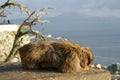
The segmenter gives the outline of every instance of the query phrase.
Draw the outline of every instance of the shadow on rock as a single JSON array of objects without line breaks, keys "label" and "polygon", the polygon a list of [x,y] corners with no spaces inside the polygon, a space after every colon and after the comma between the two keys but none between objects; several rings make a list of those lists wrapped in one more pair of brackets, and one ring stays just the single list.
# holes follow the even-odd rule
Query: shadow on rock
[{"label": "shadow on rock", "polygon": [[18,72],[22,71],[29,72],[50,72],[59,73],[56,69],[52,68],[48,68],[36,69],[31,69],[29,70],[23,69],[21,63],[13,63],[9,64],[5,63],[7,64],[0,65],[0,73],[5,72],[13,72],[18,71]]}]

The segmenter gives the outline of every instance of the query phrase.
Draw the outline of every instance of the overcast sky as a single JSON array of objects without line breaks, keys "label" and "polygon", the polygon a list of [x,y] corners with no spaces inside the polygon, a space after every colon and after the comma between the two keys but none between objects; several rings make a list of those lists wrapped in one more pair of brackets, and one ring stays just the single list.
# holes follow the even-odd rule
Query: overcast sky
[{"label": "overcast sky", "polygon": [[[55,16],[65,14],[73,13],[77,14],[81,16],[94,17],[101,17],[105,18],[103,17],[116,18],[120,18],[120,0],[59,0],[61,1],[57,0],[13,0],[15,1],[23,4],[27,6],[32,10],[38,10],[45,7],[45,8],[50,7],[54,8],[54,11],[53,12]],[[0,4],[2,4],[7,0],[0,0]]]}]

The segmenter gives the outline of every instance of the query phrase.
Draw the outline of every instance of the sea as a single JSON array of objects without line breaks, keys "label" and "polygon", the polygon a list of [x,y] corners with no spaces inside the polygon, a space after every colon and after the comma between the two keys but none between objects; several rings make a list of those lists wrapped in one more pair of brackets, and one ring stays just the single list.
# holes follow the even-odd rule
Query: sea
[{"label": "sea", "polygon": [[[94,64],[100,64],[104,66],[108,66],[109,64],[116,63],[120,63],[120,22],[117,21],[117,20],[113,22],[112,20],[106,20],[104,21],[100,19],[101,20],[94,19],[96,20],[80,19],[80,20],[77,18],[72,18],[72,21],[70,17],[64,17],[64,16],[61,18],[47,18],[48,22],[41,25],[42,24],[38,24],[34,26],[33,25],[33,29],[40,31],[42,34],[47,35],[51,35],[55,37],[59,37],[59,36],[67,38],[68,40],[72,42],[77,43],[86,47],[89,47],[92,51],[94,55]],[[12,20],[15,21],[17,20]],[[17,22],[19,22],[18,20]]]}]

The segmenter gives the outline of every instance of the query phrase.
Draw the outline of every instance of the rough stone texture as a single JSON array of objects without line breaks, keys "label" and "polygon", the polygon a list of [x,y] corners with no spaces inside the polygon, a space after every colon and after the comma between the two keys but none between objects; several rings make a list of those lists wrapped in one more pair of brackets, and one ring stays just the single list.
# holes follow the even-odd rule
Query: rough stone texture
[{"label": "rough stone texture", "polygon": [[112,75],[112,79],[110,80],[120,80],[120,75]]},{"label": "rough stone texture", "polygon": [[89,71],[86,71],[78,73],[62,73],[55,71],[57,70],[51,69],[45,69],[37,70],[39,69],[35,70],[23,70],[20,64],[18,65],[8,65],[0,66],[0,80],[111,80],[111,75],[108,71],[104,70],[93,69]]},{"label": "rough stone texture", "polygon": [[[8,56],[13,44],[14,39],[16,32],[17,31],[2,31],[4,32],[0,32],[0,62],[3,62],[6,58]],[[29,36],[26,35],[26,36],[23,37],[23,42],[22,43],[23,45],[31,41],[29,39]],[[16,56],[16,58],[17,58],[17,57]]]}]

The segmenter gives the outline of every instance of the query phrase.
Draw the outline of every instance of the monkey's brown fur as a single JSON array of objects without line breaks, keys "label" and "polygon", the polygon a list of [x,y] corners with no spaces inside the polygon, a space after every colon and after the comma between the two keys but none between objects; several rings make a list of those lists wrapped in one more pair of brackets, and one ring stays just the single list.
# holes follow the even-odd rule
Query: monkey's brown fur
[{"label": "monkey's brown fur", "polygon": [[69,42],[34,42],[30,43],[26,45],[25,45],[18,50],[21,58],[23,68],[29,69],[32,68],[42,68],[40,67],[45,68],[50,67],[58,69],[61,72],[80,72],[82,70],[88,70],[93,61],[93,55],[90,49],[80,46],[80,45]]}]

